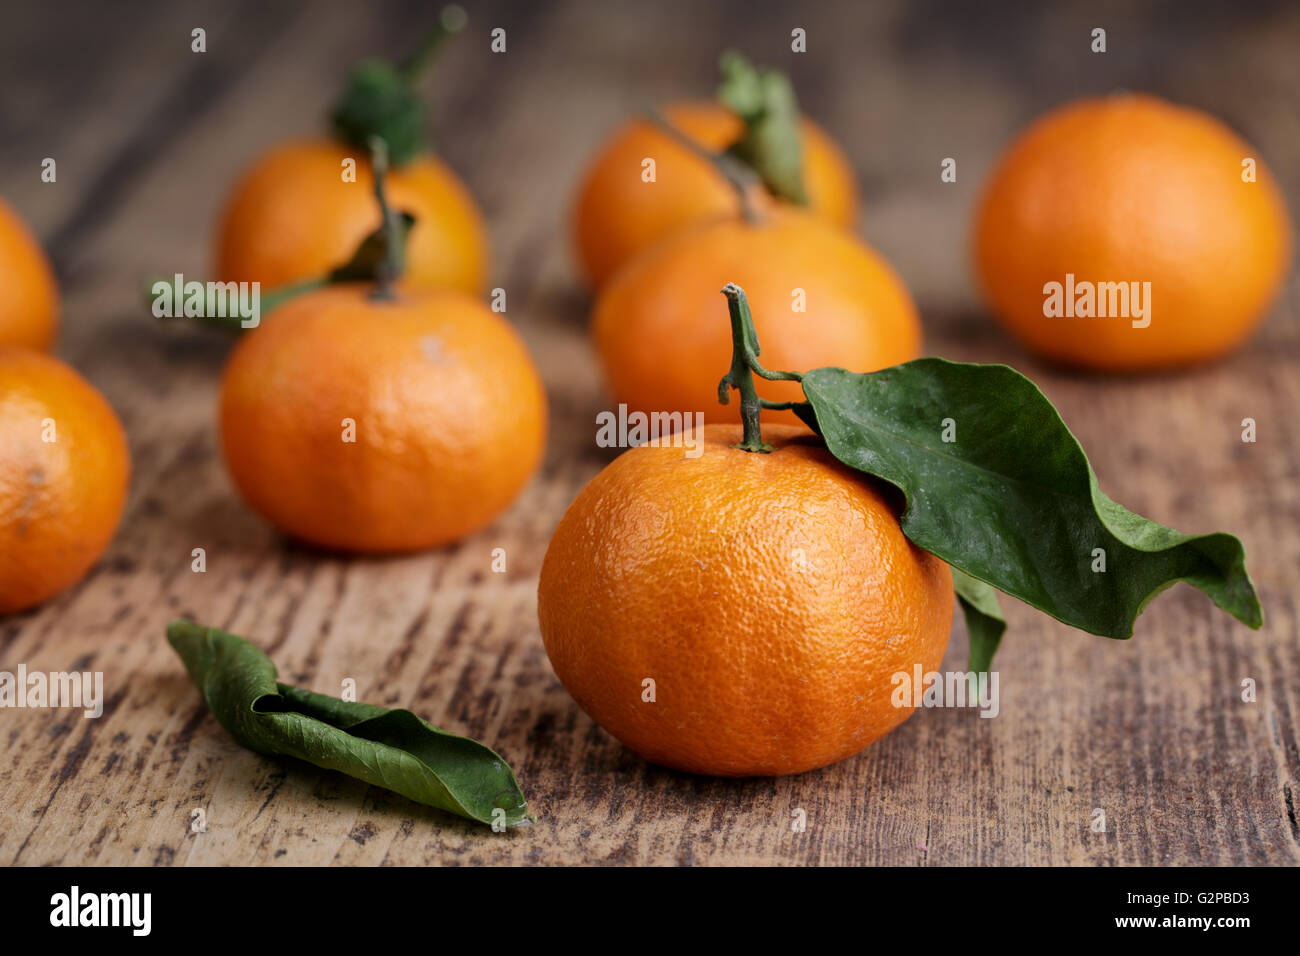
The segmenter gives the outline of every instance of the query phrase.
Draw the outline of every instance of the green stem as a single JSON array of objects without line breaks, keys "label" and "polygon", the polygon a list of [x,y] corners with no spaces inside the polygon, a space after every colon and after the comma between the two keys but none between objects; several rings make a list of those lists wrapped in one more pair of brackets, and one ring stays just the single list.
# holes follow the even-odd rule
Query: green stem
[{"label": "green stem", "polygon": [[646,112],[649,121],[677,143],[712,165],[737,193],[744,219],[751,224],[761,223],[762,219],[751,199],[751,190],[761,182],[757,175],[745,165],[728,154],[713,152],[682,132],[657,110],[651,109]]},{"label": "green stem", "polygon": [[754,383],[755,374],[767,380],[780,381],[802,381],[802,374],[766,370],[758,361],[760,349],[746,295],[743,289],[735,283],[728,283],[721,291],[727,297],[732,331],[733,351],[731,369],[719,382],[718,395],[720,403],[729,404],[729,391],[734,388],[741,393],[742,441],[734,446],[744,451],[764,453],[772,451],[772,446],[762,440],[760,418],[762,409],[790,409],[795,402],[773,402],[759,398]]},{"label": "green stem", "polygon": [[326,287],[329,283],[328,278],[316,277],[277,287],[262,297],[261,304],[261,312],[264,316],[292,299],[308,292]]},{"label": "green stem", "polygon": [[372,136],[370,140],[374,178],[374,192],[381,211],[385,242],[385,258],[376,271],[375,287],[371,297],[380,300],[390,300],[396,297],[395,284],[403,272],[404,260],[404,238],[398,222],[398,214],[388,205],[385,189],[385,182],[388,169],[387,145],[380,137]]},{"label": "green stem", "polygon": [[466,24],[467,14],[459,5],[451,4],[442,9],[438,21],[430,31],[424,36],[419,45],[397,68],[398,76],[408,83],[413,83],[434,59],[447,39],[459,32]]}]

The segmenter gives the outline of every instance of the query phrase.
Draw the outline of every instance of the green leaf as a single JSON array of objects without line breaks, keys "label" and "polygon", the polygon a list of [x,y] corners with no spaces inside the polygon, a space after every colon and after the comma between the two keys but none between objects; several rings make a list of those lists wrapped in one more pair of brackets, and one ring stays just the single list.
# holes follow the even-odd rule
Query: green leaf
[{"label": "green leaf", "polygon": [[464,29],[467,19],[464,9],[450,4],[440,11],[439,19],[424,36],[412,54],[398,66],[383,58],[373,58],[362,61],[350,73],[330,116],[336,136],[368,154],[372,137],[379,137],[387,144],[389,161],[395,166],[403,165],[418,155],[431,149],[426,106],[415,86],[421,74],[433,61],[447,39]]},{"label": "green leaf", "polygon": [[279,683],[274,665],[262,651],[241,637],[178,619],[167,626],[167,636],[219,723],[244,747],[266,755],[285,755],[353,776],[421,803],[484,823],[517,826],[531,821],[521,789],[511,769],[495,752],[478,742],[443,731],[408,711],[349,702]]},{"label": "green leaf", "polygon": [[431,147],[424,101],[400,70],[388,61],[376,58],[363,61],[352,70],[345,84],[343,92],[330,117],[336,136],[367,154],[371,136],[378,136],[387,143],[391,162],[396,166],[401,166]]},{"label": "green leaf", "polygon": [[[390,260],[389,237],[385,225],[381,224],[377,229],[366,237],[358,247],[350,260],[329,272],[328,281],[332,283],[355,281],[375,281]],[[399,258],[404,258],[404,251],[409,234],[416,221],[415,215],[400,210],[397,214],[397,238]]]},{"label": "green leaf", "polygon": [[1006,628],[1006,622],[999,605],[995,589],[955,568],[951,568],[954,588],[967,625],[969,640],[969,655],[968,670],[978,673],[990,671],[994,657]]},{"label": "green leaf", "polygon": [[279,286],[264,295],[261,300],[261,318],[264,318],[274,310],[303,294],[323,288],[329,284],[330,280],[315,278]]},{"label": "green leaf", "polygon": [[[332,270],[324,277],[307,279],[274,288],[260,297],[259,321],[284,304],[304,294],[335,284],[351,282],[378,282],[386,277],[394,260],[400,262],[404,260],[406,243],[416,218],[408,212],[398,211],[395,218],[394,240],[398,247],[395,256],[390,250],[389,232],[383,224],[365,238],[348,261]],[[208,288],[203,314],[192,318],[202,323],[237,333],[248,331],[242,324],[243,318],[237,315],[219,316],[212,288]],[[156,279],[146,286],[146,295],[151,305],[155,298],[154,286],[159,282],[170,283],[168,279]]]},{"label": "green leaf", "polygon": [[[958,363],[926,357],[870,374],[825,367],[805,374],[802,384],[809,404],[795,407],[801,418],[821,433],[832,453],[842,462],[898,486],[908,502],[900,524],[911,541],[958,569],[1065,622],[1089,632],[1122,639],[1131,636],[1135,618],[1157,593],[1182,580],[1206,592],[1218,606],[1254,629],[1264,620],[1238,538],[1225,533],[1186,535],[1132,513],[1102,494],[1085,454],[1052,405],[1031,381],[1007,366]],[[950,419],[955,441],[943,441],[946,419]]]},{"label": "green leaf", "polygon": [[742,137],[726,151],[753,169],[772,193],[791,202],[806,206],[808,201],[804,183],[802,147],[799,110],[792,84],[785,75],[773,70],[758,71],[739,53],[730,51],[722,55],[720,66],[723,76],[718,92],[719,99],[742,119],[746,127]]},{"label": "green leaf", "polygon": [[[231,283],[218,283],[204,282],[204,299],[201,313],[197,315],[186,315],[181,312],[172,316],[159,316],[164,322],[179,319],[193,321],[229,332],[243,333],[257,326],[244,326],[245,317],[227,308],[229,303],[228,294],[222,287],[235,285]],[[263,295],[259,294],[257,317],[259,321],[284,303],[302,294],[326,286],[330,279],[308,279],[275,288]],[[159,277],[146,282],[143,292],[146,303],[152,311],[160,296],[159,285],[173,290],[176,286],[172,278]],[[183,308],[184,300],[179,304],[173,302],[173,311]]]}]

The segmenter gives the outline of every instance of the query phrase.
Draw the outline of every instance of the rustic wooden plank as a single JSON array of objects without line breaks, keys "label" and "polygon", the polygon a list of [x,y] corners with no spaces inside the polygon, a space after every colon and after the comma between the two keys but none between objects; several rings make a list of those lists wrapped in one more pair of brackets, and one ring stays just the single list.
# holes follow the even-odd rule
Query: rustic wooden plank
[{"label": "rustic wooden plank", "polygon": [[[107,557],[82,585],[34,612],[0,620],[0,667],[103,669],[110,706],[98,722],[51,710],[0,714],[0,860],[13,864],[451,863],[944,864],[1295,863],[1300,857],[1294,795],[1300,779],[1297,571],[1300,567],[1297,294],[1294,286],[1261,336],[1222,364],[1169,376],[1099,380],[1042,367],[991,326],[975,296],[966,265],[966,228],[981,178],[1013,129],[1063,97],[1121,86],[1177,92],[1224,115],[1255,140],[1293,198],[1300,194],[1300,131],[1290,97],[1298,69],[1285,54],[1300,34],[1296,13],[1179,17],[1162,39],[1139,14],[1106,10],[1115,56],[1101,61],[1078,51],[1095,15],[1085,6],[998,16],[919,4],[764,7],[470,4],[471,26],[430,80],[441,149],[476,191],[491,219],[498,282],[545,375],[554,420],[541,476],[495,526],[447,550],[398,559],[346,559],[285,542],[238,502],[214,452],[215,381],[226,345],[218,335],[153,325],[138,306],[140,279],[160,271],[204,272],[219,201],[243,164],[278,136],[308,132],[334,92],[338,65],[377,48],[396,53],[430,13],[417,4],[285,8],[268,24],[251,5],[199,7],[213,22],[207,63],[159,43],[190,18],[190,8],[166,4],[104,25],[112,50],[89,49],[72,83],[71,60],[37,56],[64,9],[31,7],[28,42],[0,41],[6,71],[21,69],[52,127],[27,106],[0,151],[0,185],[56,244],[68,294],[64,353],[105,390],[129,427],[136,474],[126,522]],[[794,71],[807,108],[845,143],[865,187],[864,231],[896,262],[923,307],[931,349],[954,358],[1010,361],[1038,380],[1089,449],[1105,489],[1138,510],[1187,530],[1231,529],[1245,540],[1269,621],[1259,634],[1232,623],[1186,586],[1162,596],[1127,644],[1081,635],[1016,604],[1001,661],[1002,714],[993,721],[943,709],[922,713],[856,758],[795,778],[722,782],[646,766],[592,724],[555,681],[537,635],[534,587],[549,533],[574,494],[610,457],[593,445],[595,412],[608,404],[583,334],[586,299],[576,288],[565,237],[568,195],[585,158],[608,129],[643,104],[707,91],[718,51],[733,44]],[[412,707],[438,724],[486,740],[514,765],[541,822],[501,836],[342,777],[262,758],[237,748],[208,715],[161,635],[167,619],[182,612],[250,636],[269,649],[287,679],[330,693],[352,676],[363,699]],[[74,161],[57,194],[30,193],[21,161],[50,138]],[[508,28],[509,53],[487,52],[488,25]],[[806,59],[787,52],[792,25],[810,30]],[[959,157],[959,183],[939,184],[938,160]],[[1259,443],[1241,444],[1239,421],[1259,421]],[[1239,702],[1242,677],[1259,682],[1259,702]],[[207,548],[207,574],[189,571],[191,548]],[[490,572],[492,548],[507,549],[508,573]],[[207,833],[188,831],[193,808],[208,812]],[[965,661],[959,625],[945,666]],[[1108,833],[1088,830],[1093,808],[1106,810]],[[791,831],[794,809],[807,811],[808,832]]]}]

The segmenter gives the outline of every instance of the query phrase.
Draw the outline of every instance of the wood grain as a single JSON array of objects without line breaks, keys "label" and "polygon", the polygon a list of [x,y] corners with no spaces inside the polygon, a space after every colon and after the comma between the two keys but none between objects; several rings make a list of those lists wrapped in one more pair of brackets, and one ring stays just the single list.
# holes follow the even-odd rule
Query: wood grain
[{"label": "wood grain", "polygon": [[[1122,87],[1149,90],[1210,109],[1242,131],[1279,175],[1293,206],[1300,193],[1299,13],[1283,8],[1191,7],[1174,17],[1080,6],[825,5],[640,3],[470,4],[470,32],[449,48],[430,85],[440,150],[466,178],[491,219],[498,283],[546,378],[554,427],[543,472],[509,513],[485,532],[440,552],[389,560],[342,558],[283,541],[238,501],[214,452],[215,384],[228,342],[219,335],[155,323],[140,304],[141,280],[157,273],[205,274],[219,202],[242,166],[278,137],[313,131],[345,65],[368,52],[401,53],[431,12],[413,3],[289,5],[243,2],[28,5],[0,39],[0,189],[52,248],[66,298],[61,353],[106,392],[128,428],[136,471],[127,517],[108,555],[81,585],[32,612],[0,620],[0,670],[103,670],[108,701],[101,720],[57,710],[0,711],[0,861],[10,864],[1079,864],[1275,864],[1300,862],[1298,579],[1300,564],[1300,298],[1293,283],[1261,335],[1225,362],[1175,375],[1101,380],[1041,367],[995,328],[981,309],[966,264],[966,227],[980,181],[1009,135],[1035,114],[1068,97]],[[729,44],[792,72],[806,109],[845,143],[865,190],[864,233],[896,263],[923,308],[930,351],[959,359],[1009,361],[1040,382],[1089,450],[1105,491],[1138,511],[1187,531],[1228,529],[1244,538],[1268,619],[1259,633],[1240,626],[1184,585],[1157,599],[1128,643],[1087,637],[1016,604],[1002,655],[1000,716],[931,709],[853,759],[795,778],[724,782],[647,766],[592,724],[554,679],[536,630],[535,581],[550,532],[574,494],[609,458],[594,446],[594,416],[607,402],[583,332],[587,306],[567,256],[566,203],[585,158],[613,124],[645,104],[708,92],[718,51]],[[179,613],[249,636],[269,651],[287,680],[332,694],[351,676],[364,700],[411,707],[439,725],[483,740],[513,763],[540,823],[502,836],[341,777],[243,752],[213,722],[162,636],[166,621]],[[1101,20],[1112,52],[1090,55],[1086,36]],[[508,53],[488,52],[489,27],[508,29]],[[808,29],[809,53],[789,53],[791,27]],[[59,160],[58,184],[38,182],[43,157]],[[939,161],[958,158],[958,183],[939,183]],[[208,53],[189,52],[191,27],[208,29]],[[965,635],[957,624],[947,664],[963,663]],[[1257,420],[1258,443],[1240,442],[1242,418]],[[192,548],[207,549],[207,573],[190,572]],[[191,809],[206,810],[207,833],[190,833]],[[508,573],[490,572],[495,547],[507,549]],[[1240,701],[1242,678],[1258,682],[1258,702]],[[1107,833],[1088,829],[1094,807],[1106,811]],[[807,832],[791,831],[794,809],[807,811]]]}]

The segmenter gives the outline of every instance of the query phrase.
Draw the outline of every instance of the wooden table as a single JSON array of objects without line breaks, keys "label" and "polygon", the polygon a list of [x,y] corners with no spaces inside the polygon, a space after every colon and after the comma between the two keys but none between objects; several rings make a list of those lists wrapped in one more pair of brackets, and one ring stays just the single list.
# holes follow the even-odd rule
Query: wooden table
[{"label": "wooden table", "polygon": [[[544,469],[511,511],[488,530],[440,552],[398,559],[344,559],[285,542],[239,501],[214,451],[215,384],[229,342],[217,333],[156,323],[141,304],[141,281],[154,274],[206,275],[218,206],[241,167],[277,138],[315,130],[345,65],[372,51],[400,55],[432,17],[424,4],[54,3],[11,11],[0,39],[0,192],[21,210],[51,249],[66,299],[61,353],[107,393],[129,431],[136,476],[119,537],[86,581],[38,610],[0,620],[0,670],[103,670],[108,705],[98,721],[64,710],[0,711],[0,862],[22,864],[957,864],[1295,863],[1300,857],[1300,655],[1297,651],[1300,490],[1300,343],[1294,281],[1263,332],[1227,361],[1181,374],[1107,379],[1068,375],[1031,359],[989,321],[974,293],[965,250],[972,203],[998,149],[1028,119],[1067,97],[1117,88],[1148,89],[1210,110],[1241,130],[1280,176],[1295,209],[1300,190],[1300,12],[1192,8],[1170,19],[1066,7],[961,13],[929,2],[748,10],[748,4],[470,4],[469,32],[448,49],[430,84],[440,149],[471,185],[491,221],[497,283],[546,376],[554,425]],[[988,721],[962,710],[925,710],[857,757],[795,778],[730,781],[693,777],[646,765],[589,721],[553,677],[536,628],[535,583],[549,535],[570,499],[609,459],[594,443],[595,413],[608,405],[583,332],[588,301],[575,280],[566,237],[567,202],[586,156],[619,120],[649,103],[710,92],[717,53],[731,43],[793,74],[805,107],[844,143],[865,189],[864,233],[896,263],[922,307],[930,351],[962,360],[1009,361],[1039,381],[1088,449],[1106,491],[1136,510],[1186,531],[1231,530],[1244,539],[1269,621],[1252,633],[1185,586],[1161,596],[1126,643],[1077,633],[1013,602],[1001,660],[1001,715]],[[162,637],[166,621],[180,613],[248,636],[269,650],[287,680],[332,694],[352,676],[363,700],[411,707],[439,725],[483,740],[513,763],[540,823],[502,836],[340,776],[287,766],[242,750],[216,725]],[[957,624],[946,665],[964,665],[965,633]],[[1106,26],[1110,53],[1089,53],[1089,31]],[[508,53],[489,53],[487,30],[507,28]],[[789,52],[792,27],[808,29],[808,54]],[[958,183],[940,183],[939,162],[958,158]],[[44,157],[57,158],[57,184],[39,182]],[[495,547],[507,549],[508,574],[489,571]],[[194,26],[207,29],[207,53],[190,52]],[[1258,443],[1240,441],[1242,418],[1258,422]],[[190,571],[194,547],[208,552],[206,574]],[[205,809],[207,833],[190,832],[192,809]],[[1258,701],[1240,701],[1244,677],[1258,682]],[[1105,810],[1106,833],[1089,829],[1094,808]],[[791,830],[795,808],[807,811],[807,832]]]}]

